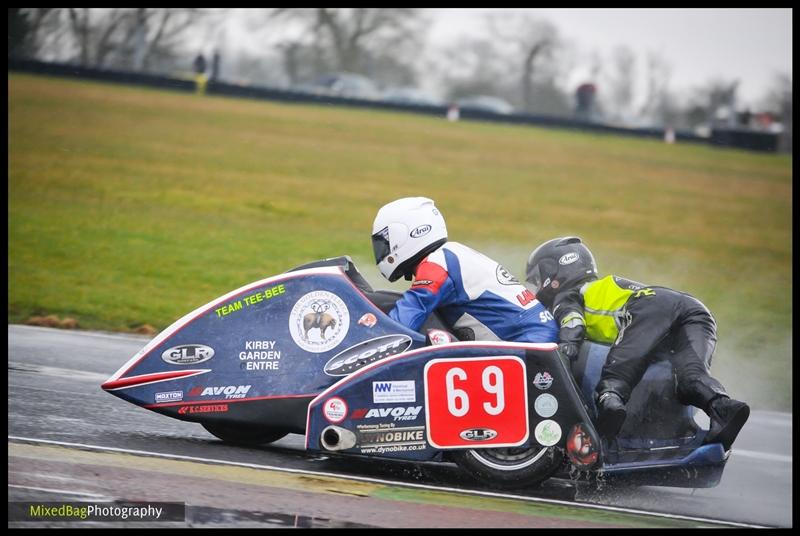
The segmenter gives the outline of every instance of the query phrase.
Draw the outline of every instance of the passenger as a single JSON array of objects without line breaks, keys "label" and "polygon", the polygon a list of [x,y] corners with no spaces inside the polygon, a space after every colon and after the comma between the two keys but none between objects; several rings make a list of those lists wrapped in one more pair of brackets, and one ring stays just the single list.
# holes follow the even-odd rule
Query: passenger
[{"label": "passenger", "polygon": [[560,328],[559,337],[561,353],[574,361],[583,339],[611,345],[595,394],[598,410],[598,431],[603,437],[612,438],[618,434],[626,417],[626,406],[632,390],[639,382],[648,366],[651,353],[656,349],[668,351],[677,382],[677,398],[682,404],[696,406],[710,415],[711,427],[704,443],[720,442],[727,452],[748,418],[750,410],[747,404],[730,398],[719,381],[710,376],[710,365],[716,342],[716,323],[708,309],[698,300],[690,295],[663,287],[646,285],[613,275],[598,279],[596,264],[593,255],[577,236],[552,239],[540,245],[530,255],[526,268],[526,279],[539,300],[553,313]]},{"label": "passenger", "polygon": [[449,241],[444,218],[431,199],[419,197],[397,199],[379,209],[373,225],[372,240],[376,263],[382,275],[391,282],[403,277],[414,282],[388,313],[391,318],[416,332],[435,309],[460,340],[497,340],[521,342],[557,342],[558,330],[552,316],[519,281],[497,262],[462,244]]}]

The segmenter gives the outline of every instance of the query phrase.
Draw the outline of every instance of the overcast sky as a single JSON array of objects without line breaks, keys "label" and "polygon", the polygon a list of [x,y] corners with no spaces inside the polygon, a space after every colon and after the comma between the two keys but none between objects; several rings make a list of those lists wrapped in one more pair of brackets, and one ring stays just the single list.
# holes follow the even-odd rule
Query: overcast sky
[{"label": "overcast sky", "polygon": [[[432,43],[445,43],[458,35],[481,31],[483,14],[494,11],[510,11],[529,12],[555,24],[563,36],[574,43],[579,52],[587,58],[594,51],[606,58],[616,45],[627,45],[638,53],[639,71],[643,70],[645,55],[648,50],[660,53],[672,66],[671,89],[682,91],[701,85],[711,79],[740,80],[737,94],[741,103],[755,103],[771,85],[777,72],[792,75],[792,9],[761,9],[712,8],[702,9],[678,8],[673,9],[637,8],[598,9],[580,8],[503,9],[489,8],[441,8],[428,10],[435,15],[429,38]],[[573,82],[578,83],[589,74],[589,60],[575,70]]]}]

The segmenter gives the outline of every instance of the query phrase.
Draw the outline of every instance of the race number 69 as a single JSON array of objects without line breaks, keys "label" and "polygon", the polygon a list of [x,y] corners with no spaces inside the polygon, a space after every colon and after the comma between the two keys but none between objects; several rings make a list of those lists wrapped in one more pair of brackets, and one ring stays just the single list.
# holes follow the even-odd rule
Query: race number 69
[{"label": "race number 69", "polygon": [[528,439],[527,391],[525,365],[521,358],[513,356],[498,356],[500,357],[440,359],[432,360],[426,364],[424,375],[428,443],[439,448],[449,448],[467,446],[516,446]]}]

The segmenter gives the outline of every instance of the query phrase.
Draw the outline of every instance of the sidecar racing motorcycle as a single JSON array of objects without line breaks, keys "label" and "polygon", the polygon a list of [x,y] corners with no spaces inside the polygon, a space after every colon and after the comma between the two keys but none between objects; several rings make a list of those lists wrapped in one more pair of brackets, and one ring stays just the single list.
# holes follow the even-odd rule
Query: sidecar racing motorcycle
[{"label": "sidecar racing motorcycle", "polygon": [[347,256],[314,262],[234,290],[184,316],[154,338],[101,386],[104,390],[127,401],[166,416],[198,423],[222,441],[249,444],[271,443],[290,433],[304,434],[307,450],[337,456],[361,456],[408,461],[454,463],[484,484],[507,488],[535,486],[560,471],[628,477],[641,484],[712,488],[719,483],[729,453],[719,443],[703,444],[707,431],[695,418],[696,409],[677,402],[671,366],[666,358],[655,358],[631,396],[627,418],[617,439],[607,442],[595,430],[596,411],[592,395],[609,347],[586,341],[575,363],[564,361],[554,344],[458,341],[435,313],[418,332],[411,331],[386,315],[401,293],[372,289]]}]

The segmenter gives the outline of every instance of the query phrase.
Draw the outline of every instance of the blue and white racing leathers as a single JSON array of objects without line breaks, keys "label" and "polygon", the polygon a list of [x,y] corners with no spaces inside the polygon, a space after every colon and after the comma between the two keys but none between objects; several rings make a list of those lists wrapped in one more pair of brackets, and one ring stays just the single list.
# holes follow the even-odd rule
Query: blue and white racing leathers
[{"label": "blue and white racing leathers", "polygon": [[404,293],[389,313],[390,317],[413,330],[418,330],[433,311],[437,310],[448,325],[457,331],[467,328],[473,331],[475,340],[498,340],[520,342],[558,342],[558,328],[552,316],[534,295],[505,270],[499,263],[458,242],[447,242],[420,262],[415,271],[415,278],[410,289]]}]

